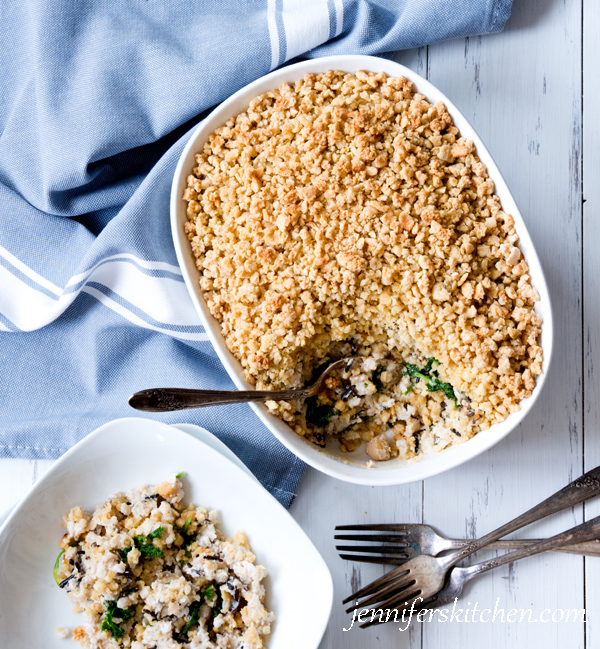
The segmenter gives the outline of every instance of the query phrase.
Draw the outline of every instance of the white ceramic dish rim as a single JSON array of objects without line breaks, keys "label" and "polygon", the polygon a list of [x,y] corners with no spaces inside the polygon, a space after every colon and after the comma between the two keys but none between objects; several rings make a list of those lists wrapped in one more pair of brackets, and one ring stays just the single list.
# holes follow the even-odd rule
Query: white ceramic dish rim
[{"label": "white ceramic dish rim", "polygon": [[[202,441],[185,430],[187,424],[180,428],[145,418],[132,417],[114,420],[103,425],[88,435],[60,457],[36,483],[32,485],[26,494],[12,510],[0,526],[0,547],[11,527],[28,505],[33,500],[46,481],[52,479],[71,463],[73,458],[85,451],[87,446],[93,446],[99,438],[112,429],[130,425],[141,426],[148,425],[148,430],[163,434],[167,431],[172,431],[176,442],[177,437],[182,435],[203,447],[202,453],[217,454],[221,460],[229,465],[227,472],[234,480],[237,474],[243,477],[243,481],[250,480],[265,496],[294,529],[294,538],[302,537],[304,546],[310,547],[311,561],[311,568],[318,564],[321,575],[327,578],[319,584],[321,604],[327,601],[328,605],[320,605],[318,614],[311,617],[311,635],[314,642],[309,643],[311,647],[317,648],[327,628],[333,604],[333,583],[330,571],[323,558],[307,535],[284,507],[264,488],[241,462],[235,462],[219,449],[220,439],[215,447]],[[255,528],[245,530],[251,538],[257,532]],[[271,642],[267,645],[275,649],[275,643]],[[58,644],[63,644],[65,640],[58,640]],[[210,434],[204,428],[199,430]],[[68,609],[68,599],[64,601]],[[264,561],[268,568],[268,561]]]},{"label": "white ceramic dish rim", "polygon": [[246,109],[251,99],[286,82],[293,82],[309,72],[315,73],[337,68],[351,73],[361,69],[386,73],[392,76],[404,76],[414,82],[418,90],[432,102],[443,101],[462,135],[474,141],[479,157],[486,166],[494,182],[504,210],[513,215],[520,240],[519,245],[530,267],[530,276],[541,297],[535,308],[543,320],[541,346],[544,354],[543,369],[531,397],[521,402],[521,410],[512,414],[504,421],[477,435],[467,442],[414,462],[391,461],[370,467],[364,452],[335,457],[335,450],[322,451],[307,443],[282,421],[270,413],[264,404],[249,404],[267,427],[288,449],[314,468],[341,480],[364,485],[386,485],[405,484],[425,479],[456,467],[484,452],[500,441],[515,429],[532,408],[544,385],[550,364],[553,344],[553,320],[549,293],[541,265],[521,214],[496,164],[472,126],[448,98],[432,84],[413,71],[395,62],[375,57],[356,55],[326,57],[302,62],[271,73],[244,87],[219,106],[210,116],[197,126],[181,155],[174,176],[171,194],[171,227],[177,258],[190,295],[210,340],[229,375],[239,389],[252,389],[244,377],[241,365],[226,347],[217,322],[211,315],[202,296],[198,283],[199,274],[194,264],[188,240],[183,230],[186,219],[184,202],[182,196],[187,177],[195,165],[193,155],[200,150],[208,135],[230,118]]},{"label": "white ceramic dish rim", "polygon": [[[201,427],[194,424],[170,424],[170,426],[192,436],[211,447],[245,471],[249,476],[256,480],[256,478],[248,468],[225,444],[209,431]],[[18,503],[11,506],[0,514],[0,532],[1,534],[3,524]]]}]

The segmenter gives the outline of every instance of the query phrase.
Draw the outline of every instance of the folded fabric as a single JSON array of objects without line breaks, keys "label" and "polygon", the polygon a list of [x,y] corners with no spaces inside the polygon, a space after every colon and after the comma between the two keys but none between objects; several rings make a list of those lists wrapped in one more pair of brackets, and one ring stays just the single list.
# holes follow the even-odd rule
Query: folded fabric
[{"label": "folded fabric", "polygon": [[[511,0],[396,0],[233,0],[185,2],[28,0],[0,4],[0,81],[0,361],[0,457],[56,458],[104,421],[135,414],[127,405],[127,396],[139,389],[161,385],[234,389],[205,334],[186,291],[175,256],[169,228],[169,191],[175,165],[193,127],[205,112],[248,83],[296,57],[384,53],[454,37],[500,31],[510,12]],[[246,405],[157,415],[164,422],[190,421],[206,427],[226,442],[285,506],[290,505],[304,466],[269,433]]]}]

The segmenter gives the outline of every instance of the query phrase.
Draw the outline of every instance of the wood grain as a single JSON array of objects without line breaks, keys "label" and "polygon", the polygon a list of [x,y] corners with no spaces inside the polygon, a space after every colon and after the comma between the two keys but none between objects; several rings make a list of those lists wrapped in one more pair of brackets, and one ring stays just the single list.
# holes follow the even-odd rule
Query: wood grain
[{"label": "wood grain", "polygon": [[[600,121],[597,116],[597,107],[600,101],[600,77],[598,72],[600,16],[597,3],[587,2],[583,8],[583,161],[582,169],[583,183],[583,286],[584,308],[583,333],[584,337],[582,378],[584,391],[584,414],[585,434],[584,441],[586,470],[600,465],[600,377],[596,368],[600,368],[600,254],[598,249],[600,242]],[[588,613],[586,627],[587,647],[591,649],[600,646],[600,620],[596,613],[600,608],[600,560],[585,558],[585,602]],[[585,504],[585,519],[600,515],[600,498],[597,502]]]}]

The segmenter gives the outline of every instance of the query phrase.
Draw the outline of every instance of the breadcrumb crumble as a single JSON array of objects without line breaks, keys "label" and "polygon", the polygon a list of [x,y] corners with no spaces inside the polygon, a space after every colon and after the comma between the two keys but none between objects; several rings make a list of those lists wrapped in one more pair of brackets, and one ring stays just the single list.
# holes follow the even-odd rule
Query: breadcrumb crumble
[{"label": "breadcrumb crumble", "polygon": [[310,403],[268,402],[270,410],[308,440],[322,446],[331,434],[339,440],[342,450],[352,451],[364,441],[372,459],[413,458],[463,442],[519,409],[519,401],[531,395],[542,369],[541,320],[533,308],[540,295],[532,284],[511,215],[504,212],[494,186],[471,141],[461,137],[442,101],[432,105],[405,77],[391,78],[382,73],[331,71],[313,74],[252,99],[248,108],[211,134],[198,155],[184,195],[188,219],[185,228],[200,276],[200,286],[211,314],[217,319],[228,348],[241,363],[248,381],[261,390],[304,386],[324,360],[351,354],[359,357],[352,367],[328,380],[327,389]]}]

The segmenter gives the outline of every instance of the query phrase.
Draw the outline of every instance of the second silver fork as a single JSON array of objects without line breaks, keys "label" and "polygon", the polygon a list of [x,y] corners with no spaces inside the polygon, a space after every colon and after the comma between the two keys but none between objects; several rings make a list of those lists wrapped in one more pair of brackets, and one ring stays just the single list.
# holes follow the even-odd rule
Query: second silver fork
[{"label": "second silver fork", "polygon": [[[579,504],[600,493],[600,467],[597,467],[571,483],[535,507],[478,540],[474,540],[465,547],[442,557],[433,557],[429,555],[419,555],[354,593],[343,601],[344,604],[356,599],[355,604],[347,609],[348,613],[358,609],[374,605],[387,606],[392,602],[396,602],[406,598],[398,593],[402,590],[409,599],[419,598],[426,599],[432,597],[442,589],[449,570],[463,559],[493,542],[529,524],[566,508]],[[577,541],[592,540],[593,536]]]},{"label": "second silver fork", "polygon": [[[512,562],[537,554],[553,550],[565,544],[575,544],[588,541],[600,534],[600,516],[548,539],[542,540],[516,551],[467,567],[453,567],[447,582],[436,594],[429,598],[423,593],[424,597],[419,594],[415,595],[412,589],[414,585],[410,583],[407,589],[392,597],[379,605],[379,609],[375,610],[371,620],[360,625],[363,628],[390,621],[391,612],[395,612],[396,619],[398,614],[403,615],[409,606],[414,613],[448,604],[460,596],[465,583],[482,573]],[[428,584],[422,583],[421,586],[426,590]],[[382,617],[388,611],[385,621]],[[431,574],[431,578],[436,579],[435,575]],[[379,619],[376,618],[379,613]]]}]

